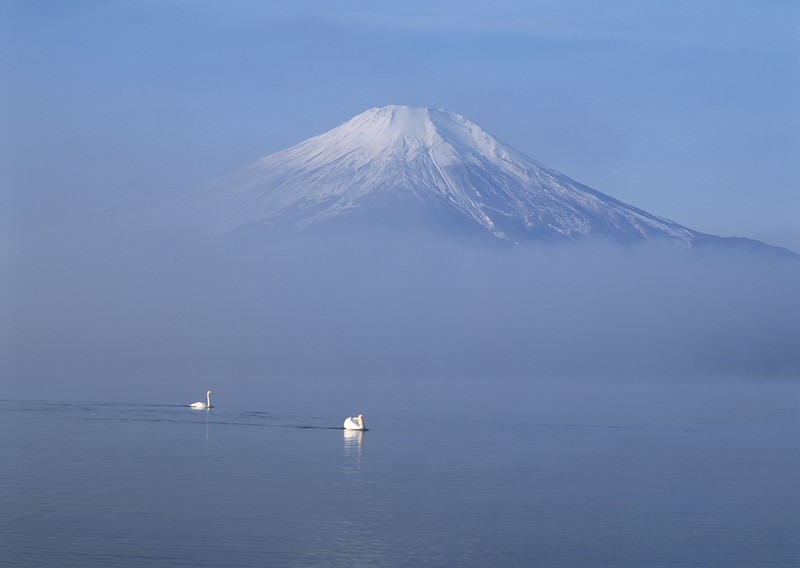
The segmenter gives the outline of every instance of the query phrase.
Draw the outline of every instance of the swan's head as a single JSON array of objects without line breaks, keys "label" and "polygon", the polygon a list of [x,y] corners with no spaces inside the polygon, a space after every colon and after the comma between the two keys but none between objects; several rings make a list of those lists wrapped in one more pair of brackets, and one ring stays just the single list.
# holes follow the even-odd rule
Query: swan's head
[{"label": "swan's head", "polygon": [[358,415],[358,417],[359,421],[363,423],[364,419],[363,415]]},{"label": "swan's head", "polygon": [[211,390],[209,390],[208,392],[207,390],[207,395],[212,395],[215,393]]}]

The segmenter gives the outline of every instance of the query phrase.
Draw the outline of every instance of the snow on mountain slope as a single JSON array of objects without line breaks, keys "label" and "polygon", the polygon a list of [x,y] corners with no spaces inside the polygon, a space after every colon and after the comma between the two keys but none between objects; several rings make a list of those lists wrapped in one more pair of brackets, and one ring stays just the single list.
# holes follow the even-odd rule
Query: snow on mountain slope
[{"label": "snow on mountain slope", "polygon": [[623,203],[579,183],[527,157],[505,145],[462,116],[449,111],[398,106],[369,109],[336,128],[257,161],[232,174],[203,185],[195,195],[203,209],[216,211],[225,231],[244,233],[276,225],[304,228],[334,220],[367,217],[380,224],[382,217],[397,211],[425,213],[479,229],[497,238],[518,241],[529,239],[574,239],[595,233],[622,242],[664,237],[688,246],[707,236]]}]

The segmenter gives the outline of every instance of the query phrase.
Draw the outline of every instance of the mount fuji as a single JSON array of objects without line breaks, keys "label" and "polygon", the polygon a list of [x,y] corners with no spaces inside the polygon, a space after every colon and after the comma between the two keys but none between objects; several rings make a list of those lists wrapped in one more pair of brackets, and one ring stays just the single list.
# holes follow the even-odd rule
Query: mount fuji
[{"label": "mount fuji", "polygon": [[203,185],[192,194],[198,212],[213,213],[215,225],[226,233],[247,234],[278,228],[309,229],[317,227],[409,224],[453,231],[464,231],[512,242],[531,240],[560,241],[596,236],[619,242],[636,242],[653,239],[667,239],[687,248],[712,243],[767,247],[755,240],[723,238],[701,233],[624,203],[580,183],[529,158],[501,142],[464,117],[451,111],[395,105],[370,109],[331,130],[256,161],[231,174]]}]

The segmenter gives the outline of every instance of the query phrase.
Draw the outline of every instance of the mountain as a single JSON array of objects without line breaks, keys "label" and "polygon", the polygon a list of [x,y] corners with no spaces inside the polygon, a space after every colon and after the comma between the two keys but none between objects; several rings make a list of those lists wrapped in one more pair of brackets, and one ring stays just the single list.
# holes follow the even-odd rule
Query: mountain
[{"label": "mountain", "polygon": [[250,164],[232,174],[203,185],[193,196],[199,211],[212,212],[223,231],[244,234],[276,228],[308,229],[312,227],[409,224],[453,230],[464,230],[514,242],[529,240],[573,240],[593,235],[620,242],[635,242],[650,239],[668,239],[688,248],[725,239],[697,232],[612,198],[539,163],[504,144],[461,115],[442,109],[389,106],[366,111],[333,129]]}]

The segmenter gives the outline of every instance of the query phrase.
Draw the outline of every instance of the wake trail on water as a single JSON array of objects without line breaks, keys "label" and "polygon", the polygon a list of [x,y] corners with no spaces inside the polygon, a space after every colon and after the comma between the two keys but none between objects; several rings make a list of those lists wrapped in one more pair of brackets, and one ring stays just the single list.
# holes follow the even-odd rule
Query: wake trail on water
[{"label": "wake trail on water", "polygon": [[[313,430],[345,430],[342,426],[325,425],[324,422],[338,420],[331,418],[313,418],[298,416],[278,416],[267,412],[257,411],[249,411],[238,414],[242,419],[227,418],[214,408],[203,411],[192,409],[186,404],[68,401],[27,400],[22,402],[29,406],[19,409],[23,412],[49,412],[72,413],[75,419],[97,421],[122,422],[142,422],[180,424],[212,424],[231,426],[246,426],[270,428],[283,428]],[[181,410],[180,414],[171,413],[177,410]],[[324,424],[308,424],[316,421]]]}]

